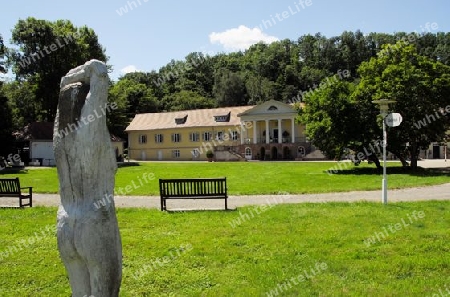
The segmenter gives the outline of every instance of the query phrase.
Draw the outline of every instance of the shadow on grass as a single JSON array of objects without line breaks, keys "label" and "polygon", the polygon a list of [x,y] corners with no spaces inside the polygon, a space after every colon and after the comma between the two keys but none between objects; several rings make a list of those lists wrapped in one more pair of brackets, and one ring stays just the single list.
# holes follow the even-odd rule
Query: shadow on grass
[{"label": "shadow on grass", "polygon": [[[412,169],[409,167],[403,167],[399,166],[397,167],[387,167],[386,170],[387,174],[391,175],[394,174],[408,174],[412,176],[450,176],[450,167],[440,168],[425,168],[419,167],[416,169]],[[330,170],[324,171],[329,174],[346,175],[381,175],[383,171],[376,168],[377,167],[371,168],[366,168],[368,167],[361,168],[355,167],[351,169],[339,170]]]},{"label": "shadow on grass", "polygon": [[28,170],[26,169],[14,169],[6,168],[0,171],[0,176],[14,175],[21,174],[27,174],[28,172]]},{"label": "shadow on grass", "polygon": [[191,213],[200,213],[209,212],[207,213],[215,212],[219,213],[226,212],[230,212],[237,211],[237,208],[233,208],[233,209],[228,208],[227,210],[223,209],[178,209],[168,210],[164,211],[168,213],[168,214],[172,214]]},{"label": "shadow on grass", "polygon": [[137,162],[118,162],[117,165],[118,168],[129,167],[135,166],[139,166],[141,165]]}]

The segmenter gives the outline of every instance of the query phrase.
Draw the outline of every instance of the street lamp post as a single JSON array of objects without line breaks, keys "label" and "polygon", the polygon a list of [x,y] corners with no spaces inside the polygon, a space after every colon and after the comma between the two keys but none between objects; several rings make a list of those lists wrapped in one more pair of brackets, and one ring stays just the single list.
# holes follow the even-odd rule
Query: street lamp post
[{"label": "street lamp post", "polygon": [[382,115],[383,119],[382,127],[383,129],[383,168],[382,189],[382,202],[383,204],[387,204],[387,184],[386,163],[386,158],[387,136],[385,119],[388,113],[389,109],[389,104],[391,103],[395,103],[396,101],[395,100],[381,99],[379,100],[372,101],[372,103],[379,105],[380,113]]}]

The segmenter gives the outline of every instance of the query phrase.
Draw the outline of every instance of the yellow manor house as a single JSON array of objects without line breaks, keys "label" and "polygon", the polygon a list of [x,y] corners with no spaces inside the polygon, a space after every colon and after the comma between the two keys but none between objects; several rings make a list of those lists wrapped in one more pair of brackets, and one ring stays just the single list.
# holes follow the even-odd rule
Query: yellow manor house
[{"label": "yellow manor house", "polygon": [[304,133],[305,127],[295,122],[297,112],[292,105],[273,100],[254,106],[225,107],[221,108],[189,110],[172,112],[137,114],[125,130],[128,134],[128,153],[130,159],[139,160],[200,160],[207,160],[206,153],[210,149],[214,154],[214,160],[219,161],[260,160],[301,160],[305,158],[318,159],[324,158],[320,151],[314,153],[315,149],[307,140]]}]

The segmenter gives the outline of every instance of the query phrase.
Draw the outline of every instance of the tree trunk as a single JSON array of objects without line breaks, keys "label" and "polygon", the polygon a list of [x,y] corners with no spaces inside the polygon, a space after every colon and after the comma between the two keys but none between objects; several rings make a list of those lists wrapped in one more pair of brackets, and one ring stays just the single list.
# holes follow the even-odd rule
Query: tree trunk
[{"label": "tree trunk", "polygon": [[368,160],[369,160],[375,163],[376,166],[379,171],[382,171],[383,168],[378,158],[375,154],[371,154],[368,156]]},{"label": "tree trunk", "polygon": [[396,155],[402,164],[402,167],[407,168],[409,165],[404,156],[400,155]]},{"label": "tree trunk", "polygon": [[116,297],[119,293],[122,275],[122,253],[121,240],[115,210],[113,195],[116,167],[114,154],[106,124],[108,81],[106,65],[101,61],[93,60],[70,71],[61,81],[61,87],[57,113],[54,128],[54,150],[60,186],[61,203],[57,216],[57,235],[59,252],[68,274],[73,296]]},{"label": "tree trunk", "polygon": [[410,154],[411,160],[410,165],[412,170],[416,170],[418,166],[417,167],[418,155],[417,145],[414,141],[411,145],[411,149]]}]

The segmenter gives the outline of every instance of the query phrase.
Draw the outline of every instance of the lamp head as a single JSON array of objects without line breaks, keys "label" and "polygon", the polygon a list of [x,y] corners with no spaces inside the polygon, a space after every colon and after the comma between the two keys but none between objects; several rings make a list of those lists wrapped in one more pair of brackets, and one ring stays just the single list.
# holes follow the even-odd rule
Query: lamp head
[{"label": "lamp head", "polygon": [[380,113],[384,118],[388,113],[389,109],[389,104],[391,103],[395,103],[396,101],[397,100],[382,99],[378,99],[380,100],[375,100],[371,102],[378,105],[379,105]]}]

